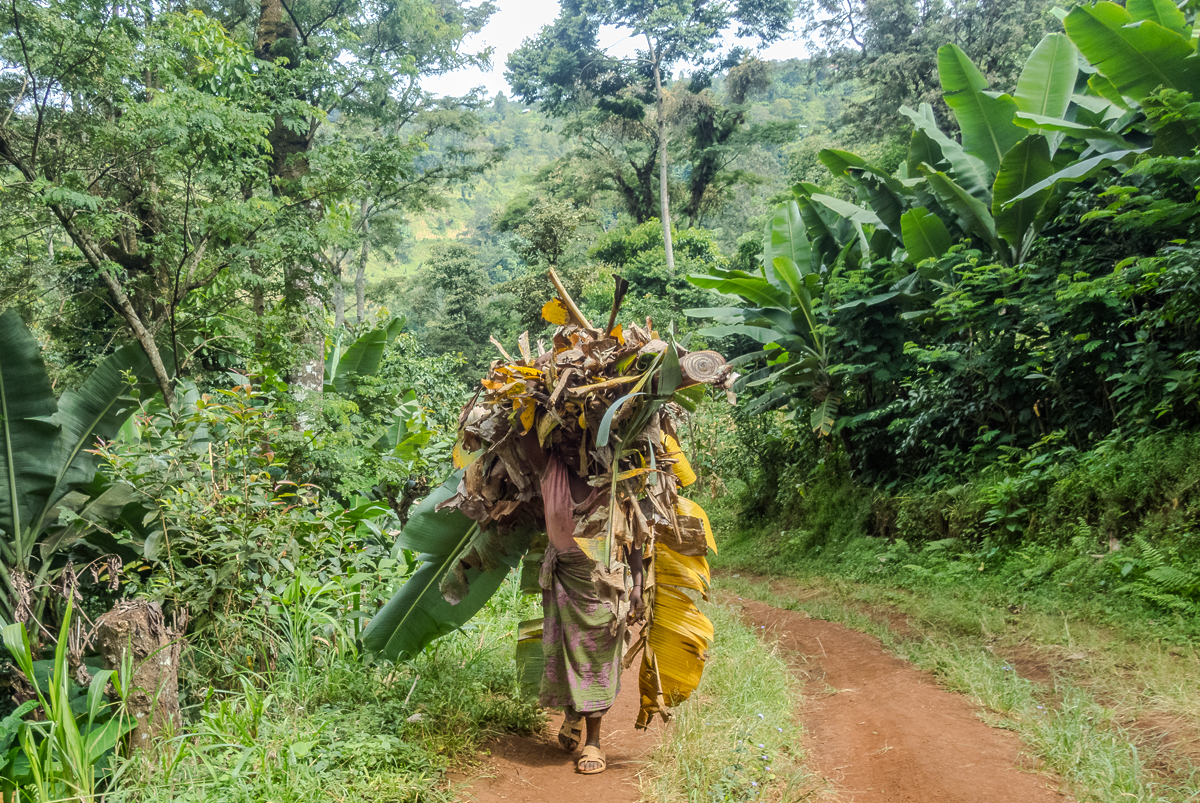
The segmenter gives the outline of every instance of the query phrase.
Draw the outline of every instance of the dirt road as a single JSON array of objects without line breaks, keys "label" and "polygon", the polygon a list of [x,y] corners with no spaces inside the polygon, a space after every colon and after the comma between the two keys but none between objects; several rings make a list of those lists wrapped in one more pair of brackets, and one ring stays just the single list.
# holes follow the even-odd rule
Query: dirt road
[{"label": "dirt road", "polygon": [[932,677],[885,653],[876,639],[834,623],[813,619],[801,612],[781,610],[762,603],[738,600],[745,621],[780,643],[804,683],[805,708],[802,713],[811,768],[823,778],[840,803],[1058,803],[1071,799],[1057,791],[1056,779],[1035,772],[1014,734],[986,726],[965,697],[939,689]]},{"label": "dirt road", "polygon": [[[810,766],[823,779],[828,792],[820,797],[846,803],[1062,803],[1071,799],[1058,791],[1055,779],[1039,772],[1021,752],[1016,735],[983,724],[966,698],[940,689],[932,677],[885,653],[876,639],[844,627],[753,601],[725,598],[742,609],[744,620],[770,639],[778,640],[805,687],[805,708],[796,714],[804,721]],[[551,803],[581,795],[608,803],[634,803],[639,800],[637,777],[643,761],[660,739],[661,725],[648,732],[635,732],[637,665],[623,674],[621,694],[605,722],[603,738],[610,769],[600,776],[580,776],[555,740],[560,717],[553,718],[547,733],[534,737],[505,737],[491,743],[487,770],[463,796],[478,803]]]},{"label": "dirt road", "polygon": [[533,737],[505,736],[488,744],[490,755],[484,775],[475,781],[464,798],[481,803],[555,803],[566,800],[594,800],[606,803],[634,803],[639,800],[638,775],[645,757],[657,745],[662,725],[648,731],[638,731],[634,728],[638,707],[638,662],[622,674],[620,692],[613,707],[604,719],[601,738],[608,762],[608,770],[600,775],[584,776],[573,771],[578,752],[569,756],[557,743],[557,733],[563,715],[552,714],[547,732]]}]

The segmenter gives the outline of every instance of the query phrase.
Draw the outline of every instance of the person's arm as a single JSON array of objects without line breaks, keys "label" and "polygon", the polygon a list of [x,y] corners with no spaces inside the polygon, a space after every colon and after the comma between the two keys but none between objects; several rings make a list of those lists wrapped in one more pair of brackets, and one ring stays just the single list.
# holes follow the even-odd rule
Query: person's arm
[{"label": "person's arm", "polygon": [[644,574],[642,549],[634,548],[626,555],[631,572],[632,580],[632,588],[630,594],[630,610],[629,617],[631,621],[635,619],[642,605]]}]

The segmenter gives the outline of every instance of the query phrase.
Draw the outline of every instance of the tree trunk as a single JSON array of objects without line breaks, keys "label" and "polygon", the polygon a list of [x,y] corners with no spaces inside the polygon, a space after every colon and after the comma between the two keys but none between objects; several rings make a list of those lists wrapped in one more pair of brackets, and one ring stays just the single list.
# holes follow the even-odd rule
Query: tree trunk
[{"label": "tree trunk", "polygon": [[664,102],[661,78],[660,60],[661,54],[653,48],[649,35],[647,33],[647,42],[653,56],[653,73],[655,82],[659,155],[660,183],[660,215],[663,229],[665,257],[669,275],[674,278],[675,272],[669,202],[669,194],[667,140],[665,127]]},{"label": "tree trunk", "polygon": [[361,326],[365,317],[365,271],[369,249],[369,219],[366,215],[367,211],[367,203],[364,199],[362,206],[363,224],[361,248],[355,278],[356,312],[356,325]]},{"label": "tree trunk", "polygon": [[123,686],[130,690],[126,699],[126,707],[136,725],[129,735],[131,749],[137,750],[150,745],[153,738],[164,731],[173,732],[182,727],[178,695],[178,670],[186,622],[174,622],[172,627],[167,626],[159,603],[142,600],[122,600],[100,618],[96,625],[95,644],[108,669],[116,670]]},{"label": "tree trunk", "polygon": [[[323,306],[318,288],[321,280],[313,271],[294,265],[285,275],[292,301],[299,299],[305,314],[302,318],[305,328],[298,338],[301,349],[300,361],[287,380],[301,394],[322,392],[324,359]],[[281,115],[277,115],[267,138],[272,148],[272,163],[271,172],[273,192],[286,197],[309,171],[307,156],[319,124],[317,119],[310,120],[307,130],[298,130]],[[261,0],[255,43],[255,56],[263,61],[279,62],[284,59],[285,70],[299,67],[301,46],[307,43],[288,12],[282,0]]]},{"label": "tree trunk", "polygon": [[333,282],[333,294],[334,314],[335,318],[334,325],[335,330],[341,329],[345,324],[345,287],[343,282],[342,269],[342,262],[340,261],[331,265],[331,270]]}]

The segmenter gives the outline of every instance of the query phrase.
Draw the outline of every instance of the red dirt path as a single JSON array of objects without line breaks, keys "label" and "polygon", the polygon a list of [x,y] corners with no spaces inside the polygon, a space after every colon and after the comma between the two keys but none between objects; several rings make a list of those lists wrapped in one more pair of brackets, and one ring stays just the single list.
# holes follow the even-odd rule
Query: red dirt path
[{"label": "red dirt path", "polygon": [[1014,734],[991,728],[980,721],[967,698],[940,689],[930,676],[885,653],[876,639],[837,624],[809,618],[804,613],[781,610],[755,601],[739,600],[744,620],[779,641],[805,685],[805,709],[802,713],[811,768],[827,782],[839,801],[854,803],[1057,803],[1070,799],[1058,791],[1055,778],[1019,769],[1033,762],[1021,756],[1020,742]]},{"label": "red dirt path", "polygon": [[474,781],[464,798],[481,803],[546,803],[571,800],[593,800],[605,803],[636,803],[640,798],[637,776],[647,755],[658,744],[662,726],[660,722],[647,731],[637,731],[634,726],[638,710],[638,661],[622,674],[621,689],[611,710],[604,718],[601,734],[601,744],[606,754],[609,769],[600,775],[586,776],[574,772],[574,761],[580,752],[569,755],[557,744],[557,732],[562,720],[562,714],[552,715],[546,733],[530,737],[506,736],[489,743],[490,757],[484,776]]},{"label": "red dirt path", "polygon": [[[966,698],[940,689],[930,676],[885,653],[876,639],[841,626],[748,600],[737,600],[746,621],[780,644],[805,686],[805,707],[798,714],[804,722],[810,766],[827,784],[830,797],[842,803],[1064,803],[1071,798],[1058,791],[1055,778],[1031,771],[1033,762],[1022,754],[1016,735],[983,724]],[[622,676],[622,692],[604,722],[602,741],[610,769],[597,777],[575,774],[572,760],[555,741],[561,715],[553,717],[545,734],[529,737],[507,736],[490,743],[486,770],[462,796],[477,803],[556,803],[563,800],[601,800],[605,803],[636,803],[639,799],[637,775],[661,736],[661,723],[647,731],[635,731],[637,664]]]}]

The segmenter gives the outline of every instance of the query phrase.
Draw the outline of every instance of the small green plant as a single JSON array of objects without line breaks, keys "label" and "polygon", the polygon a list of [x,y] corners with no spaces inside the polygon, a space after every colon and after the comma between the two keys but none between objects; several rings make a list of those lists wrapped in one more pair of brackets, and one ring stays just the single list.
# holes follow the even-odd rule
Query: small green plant
[{"label": "small green plant", "polygon": [[41,709],[41,719],[12,721],[18,714],[8,717],[1,728],[6,738],[12,738],[14,728],[18,747],[9,749],[3,775],[6,792],[20,792],[21,799],[47,803],[67,799],[92,800],[111,771],[111,758],[122,736],[134,727],[134,723],[120,715],[120,706],[106,701],[105,690],[110,681],[121,699],[125,693],[118,674],[111,670],[99,670],[92,678],[85,695],[76,695],[67,659],[73,602],[68,600],[50,674],[44,682],[36,671],[31,646],[24,623],[8,624],[3,629],[3,641],[15,663],[34,690],[37,700],[25,703],[16,711],[27,714],[36,707]]}]

